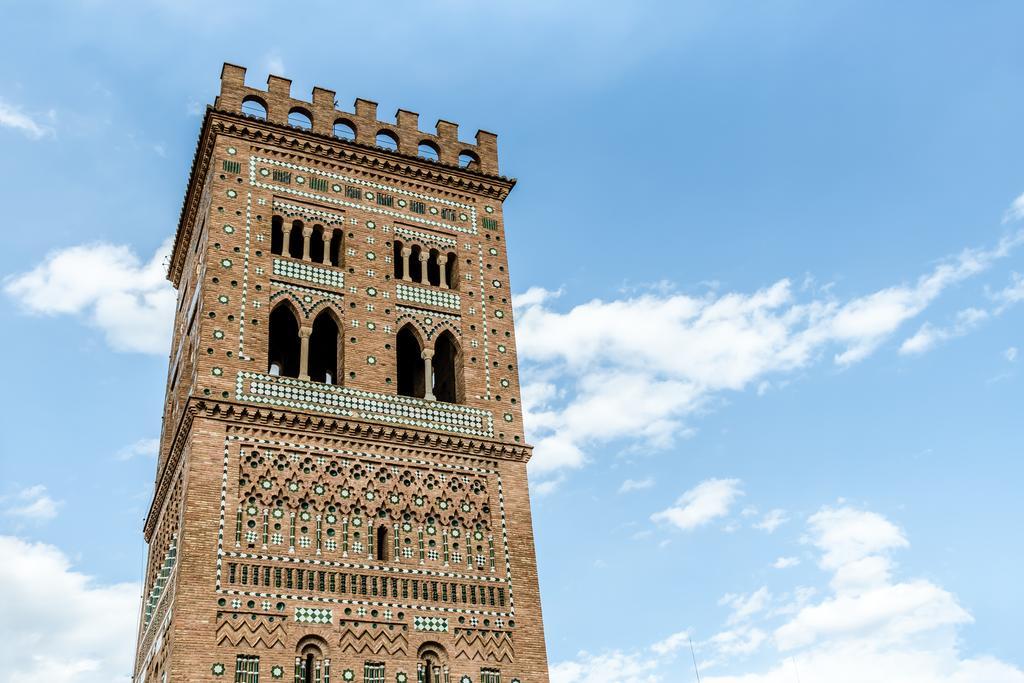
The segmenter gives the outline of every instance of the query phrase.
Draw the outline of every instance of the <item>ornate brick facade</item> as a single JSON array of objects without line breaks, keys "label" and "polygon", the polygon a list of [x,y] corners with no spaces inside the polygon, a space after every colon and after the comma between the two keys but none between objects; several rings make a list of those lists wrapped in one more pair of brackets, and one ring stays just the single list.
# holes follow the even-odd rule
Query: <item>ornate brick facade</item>
[{"label": "ornate brick facade", "polygon": [[244,68],[224,65],[220,94],[205,114],[169,268],[169,278],[179,291],[155,492],[145,528],[149,557],[134,676],[136,682],[235,681],[450,683],[542,683],[548,681],[526,473],[530,450],[524,440],[501,205],[515,182],[498,174],[496,137],[481,130],[474,144],[459,142],[457,125],[439,120],[435,135],[418,131],[416,114],[400,110],[395,124],[377,121],[375,103],[357,99],[354,114],[337,110],[334,93],[317,87],[310,103],[292,99],[289,81],[271,75],[266,92],[244,86]]}]

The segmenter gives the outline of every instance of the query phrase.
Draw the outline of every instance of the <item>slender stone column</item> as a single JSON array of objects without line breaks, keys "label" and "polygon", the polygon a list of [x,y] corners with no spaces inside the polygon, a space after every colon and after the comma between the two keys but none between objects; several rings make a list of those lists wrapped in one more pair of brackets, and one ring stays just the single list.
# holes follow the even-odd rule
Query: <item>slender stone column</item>
[{"label": "slender stone column", "polygon": [[311,378],[308,373],[309,347],[309,339],[311,335],[311,328],[304,327],[299,329],[300,343],[300,358],[299,379],[307,381]]},{"label": "slender stone column", "polygon": [[439,285],[441,289],[449,289],[446,280],[446,275],[447,259],[445,254],[438,254],[438,261],[440,276]]},{"label": "slender stone column", "polygon": [[331,241],[333,234],[333,230],[324,229],[322,233],[323,245],[323,251],[321,263],[325,265],[331,265]]},{"label": "slender stone column", "polygon": [[305,227],[302,232],[303,238],[303,254],[302,258],[307,261],[311,260],[310,256],[311,236],[314,230],[310,227]]},{"label": "slender stone column", "polygon": [[411,282],[410,269],[409,270],[410,258],[412,251],[410,247],[403,246],[401,250],[401,255],[403,267],[403,271],[402,280]]},{"label": "slender stone column", "polygon": [[420,355],[424,361],[424,382],[425,386],[424,395],[424,399],[431,401],[436,400],[433,391],[433,382],[432,359],[434,353],[433,349],[424,349]]},{"label": "slender stone column", "polygon": [[421,267],[420,284],[429,285],[428,272],[428,265],[430,257],[429,251],[421,251],[419,255],[419,260],[421,263]]}]

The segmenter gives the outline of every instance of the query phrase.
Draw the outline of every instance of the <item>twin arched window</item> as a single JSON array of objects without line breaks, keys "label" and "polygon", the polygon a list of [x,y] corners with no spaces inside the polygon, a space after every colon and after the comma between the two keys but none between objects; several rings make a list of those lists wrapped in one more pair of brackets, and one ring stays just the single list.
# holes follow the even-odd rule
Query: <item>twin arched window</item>
[{"label": "twin arched window", "polygon": [[268,374],[289,377],[329,384],[339,384],[339,371],[343,368],[343,348],[340,337],[340,325],[331,309],[324,309],[314,320],[311,328],[300,328],[297,316],[290,304],[282,303],[272,311],[269,321],[268,358]]},{"label": "twin arched window", "polygon": [[396,357],[397,389],[399,395],[451,403],[464,403],[462,352],[452,333],[446,330],[436,338],[433,349],[425,348],[411,323],[399,329],[396,341]]}]

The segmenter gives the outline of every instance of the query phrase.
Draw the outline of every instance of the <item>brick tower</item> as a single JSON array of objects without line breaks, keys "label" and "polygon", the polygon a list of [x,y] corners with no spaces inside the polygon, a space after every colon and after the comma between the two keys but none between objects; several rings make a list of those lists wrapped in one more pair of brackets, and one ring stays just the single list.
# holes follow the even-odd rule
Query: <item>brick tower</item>
[{"label": "brick tower", "polygon": [[219,96],[205,114],[168,270],[178,295],[155,491],[144,529],[149,550],[134,674],[136,683],[207,681],[314,683],[542,683],[548,680],[526,471],[531,449],[524,442],[502,207],[515,182],[498,174],[496,135],[479,130],[473,144],[459,141],[457,124],[439,120],[434,134],[418,131],[418,114],[399,109],[394,123],[378,121],[375,102],[356,100],[353,114],[338,110],[334,92],[315,87],[311,102],[291,98],[289,80],[271,75],[265,91],[245,86],[243,67],[224,65]]}]

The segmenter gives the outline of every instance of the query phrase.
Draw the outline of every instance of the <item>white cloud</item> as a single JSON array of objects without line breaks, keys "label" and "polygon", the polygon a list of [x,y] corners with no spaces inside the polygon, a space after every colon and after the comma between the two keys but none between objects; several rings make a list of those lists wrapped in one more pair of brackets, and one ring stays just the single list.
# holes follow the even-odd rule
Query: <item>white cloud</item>
[{"label": "white cloud", "polygon": [[133,584],[97,585],[89,576],[73,571],[67,558],[55,547],[40,543],[31,543],[12,536],[0,536],[0,604],[4,604],[4,617],[0,622],[0,657],[4,662],[4,681],[44,680],[54,683],[95,683],[126,682],[130,680],[132,651],[138,614],[139,585]]},{"label": "white cloud", "polygon": [[1003,239],[992,249],[969,249],[943,261],[912,283],[893,286],[844,301],[826,293],[808,299],[811,293],[796,292],[787,278],[752,293],[711,291],[703,296],[690,296],[663,289],[612,301],[594,300],[561,312],[552,308],[558,293],[534,287],[516,298],[520,357],[523,361],[525,422],[536,447],[530,470],[541,476],[586,465],[589,445],[623,439],[662,449],[692,432],[686,420],[728,392],[763,386],[771,376],[803,369],[830,352],[836,366],[846,367],[868,357],[906,322],[918,316],[950,286],[982,272],[1024,242],[1024,231]]},{"label": "white cloud", "polygon": [[972,307],[959,311],[952,326],[945,328],[936,328],[926,321],[913,336],[905,340],[901,345],[899,350],[900,354],[918,354],[929,350],[940,342],[957,337],[964,336],[990,317],[990,313],[986,310]]},{"label": "white cloud", "polygon": [[690,635],[688,631],[681,631],[672,634],[662,640],[651,645],[651,650],[658,655],[665,656],[673,653],[689,645],[690,641]]},{"label": "white cloud", "polygon": [[145,438],[138,440],[119,449],[115,455],[115,459],[124,461],[139,457],[153,458],[158,454],[159,444],[159,440],[155,438]]},{"label": "white cloud", "polygon": [[800,564],[799,558],[792,556],[781,556],[773,562],[772,567],[776,569],[784,569],[796,566]]},{"label": "white cloud", "polygon": [[822,551],[821,566],[829,570],[835,570],[847,564],[884,551],[908,546],[908,542],[900,529],[886,518],[874,512],[859,510],[848,506],[836,508],[825,506],[808,519],[810,542]]},{"label": "white cloud", "polygon": [[1024,300],[1024,278],[1014,272],[1011,276],[1012,284],[990,295],[994,303],[989,309],[983,309],[974,307],[963,309],[957,313],[954,321],[950,326],[942,328],[936,327],[926,321],[914,335],[905,340],[900,347],[900,354],[919,354],[930,350],[940,343],[950,339],[966,335],[991,318],[1000,316],[1010,308]]},{"label": "white cloud", "polygon": [[597,655],[581,652],[577,655],[576,659],[555,664],[550,667],[549,672],[551,683],[660,683],[663,679],[652,672],[656,665],[655,659],[638,654],[630,654],[614,651]]},{"label": "white cloud", "polygon": [[753,615],[765,609],[773,598],[765,585],[748,595],[727,594],[719,600],[719,605],[728,605],[732,611],[726,621],[727,625],[733,625],[747,620]]},{"label": "white cloud", "polygon": [[[865,681],[898,681],[902,683],[1024,683],[1024,670],[990,656],[963,656],[957,630],[973,619],[950,592],[927,580],[916,578],[894,580],[890,554],[909,545],[903,531],[882,515],[844,505],[823,507],[808,519],[807,542],[820,553],[819,566],[829,577],[830,591],[822,595],[813,587],[799,586],[775,600],[764,586],[748,594],[727,594],[719,602],[731,609],[724,628],[706,640],[695,642],[703,681],[710,683],[791,683],[795,680],[858,683]],[[656,661],[643,672],[653,680],[680,680],[677,653],[689,642],[690,632],[680,632],[634,652],[614,652],[617,659],[639,663]],[[753,666],[746,663],[751,654],[773,645],[774,653],[764,655]],[[588,680],[608,682],[619,679],[599,676]],[[601,656],[587,655],[587,662],[601,662]],[[585,667],[585,661],[565,663]]]},{"label": "white cloud", "polygon": [[565,476],[557,476],[557,477],[535,483],[531,483],[531,489],[536,496],[545,496],[554,493],[565,481]]},{"label": "white cloud", "polygon": [[1018,356],[1018,351],[1017,347],[1010,347],[1005,350],[1003,354],[1005,358],[1009,362],[1015,362]]},{"label": "white cloud", "polygon": [[1004,223],[1024,218],[1024,194],[1022,194],[1015,199],[1007,210],[1004,216]]},{"label": "white cloud", "polygon": [[684,493],[673,506],[650,516],[653,522],[667,522],[682,530],[689,531],[704,525],[716,519],[727,515],[732,504],[743,493],[740,487],[741,482],[737,479],[709,479]]},{"label": "white cloud", "polygon": [[35,485],[3,499],[10,504],[3,512],[10,516],[35,521],[46,521],[56,517],[62,502],[54,499],[47,492],[47,488],[43,485]]},{"label": "white cloud", "polygon": [[622,494],[652,488],[655,482],[653,478],[648,477],[643,479],[636,480],[632,479],[628,479],[624,480],[618,490],[618,493]]},{"label": "white cloud", "polygon": [[48,255],[43,262],[30,271],[7,278],[3,286],[4,292],[16,300],[27,312],[44,315],[80,315],[104,333],[106,341],[114,350],[159,354],[167,353],[176,297],[174,290],[166,280],[164,263],[170,251],[171,241],[167,239],[148,262],[142,264],[129,247],[109,244],[82,245],[59,250]]},{"label": "white cloud", "polygon": [[[40,139],[54,134],[52,126],[40,122],[17,107],[0,99],[0,126],[15,129],[33,139]],[[55,113],[51,111],[47,117],[52,122]]]},{"label": "white cloud", "polygon": [[789,520],[784,510],[780,509],[773,509],[764,515],[758,522],[753,525],[754,528],[768,533],[772,533],[780,526]]}]

